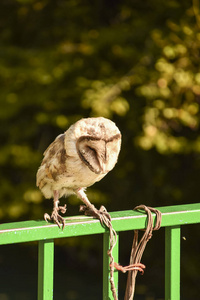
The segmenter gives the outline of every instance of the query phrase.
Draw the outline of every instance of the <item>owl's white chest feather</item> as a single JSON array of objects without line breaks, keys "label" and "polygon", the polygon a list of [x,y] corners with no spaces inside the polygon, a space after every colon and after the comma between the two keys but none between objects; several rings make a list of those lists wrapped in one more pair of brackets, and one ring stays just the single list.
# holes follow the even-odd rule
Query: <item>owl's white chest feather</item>
[{"label": "owl's white chest feather", "polygon": [[85,165],[79,160],[81,159],[75,159],[67,162],[67,173],[63,174],[59,177],[58,181],[54,183],[54,187],[58,187],[58,189],[64,187],[70,190],[72,189],[73,190],[82,187],[87,187],[102,179],[106,174],[96,174],[93,172]]},{"label": "owl's white chest feather", "polygon": [[[54,190],[58,190],[61,197],[69,195],[74,193],[76,189],[83,187],[84,188],[88,187],[92,185],[96,182],[102,179],[106,174],[96,174],[90,170],[87,166],[82,163],[79,158],[71,158],[67,160],[66,165],[66,171],[61,174],[57,176],[56,180],[47,176],[46,177],[46,183],[41,190],[46,198],[50,198],[53,197],[53,192]],[[52,160],[52,168],[54,163],[57,168],[56,164],[57,162],[56,160],[53,162]]]}]

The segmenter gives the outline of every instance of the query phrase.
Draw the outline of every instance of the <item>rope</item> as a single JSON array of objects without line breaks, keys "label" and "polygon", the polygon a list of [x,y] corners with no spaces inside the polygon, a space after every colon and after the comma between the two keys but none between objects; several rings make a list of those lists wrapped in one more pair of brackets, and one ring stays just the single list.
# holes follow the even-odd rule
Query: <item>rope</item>
[{"label": "rope", "polygon": [[115,267],[114,258],[112,254],[113,249],[116,244],[117,238],[117,234],[115,230],[113,228],[111,222],[111,217],[104,206],[101,206],[99,210],[94,210],[91,208],[87,207],[84,205],[83,204],[80,208],[81,211],[84,211],[85,215],[91,215],[97,217],[100,221],[100,222],[103,227],[105,226],[109,229],[110,239],[110,247],[107,253],[110,259],[110,281],[111,289],[114,300],[118,300],[118,299],[114,282],[114,269]]},{"label": "rope", "polygon": [[[130,258],[130,262],[129,265],[124,267],[114,262],[114,258],[112,254],[112,250],[116,244],[117,238],[117,233],[113,228],[111,222],[111,217],[104,206],[100,206],[100,210],[98,210],[84,206],[81,206],[81,210],[87,215],[91,215],[98,218],[102,226],[106,226],[109,230],[110,236],[110,248],[107,253],[110,259],[110,281],[111,289],[114,300],[118,300],[118,299],[114,282],[114,268],[124,273],[128,271],[128,275],[125,294],[124,300],[132,300],[134,296],[136,278],[138,271],[142,274],[144,273],[145,266],[140,262],[147,243],[151,239],[153,230],[157,230],[160,228],[162,215],[159,210],[143,205],[141,205],[134,208],[134,210],[144,210],[148,217],[148,221],[146,229],[142,237],[138,243],[138,230],[134,230],[134,236]],[[156,224],[153,229],[153,217],[151,213],[152,212],[156,214]]]},{"label": "rope", "polygon": [[[148,221],[146,229],[138,244],[138,230],[134,230],[134,236],[131,253],[130,260],[130,265],[134,264],[136,265],[140,264],[141,259],[146,246],[147,242],[151,239],[153,230],[157,230],[160,228],[162,216],[160,212],[160,211],[150,207],[146,207],[145,205],[142,205],[135,207],[134,210],[144,210],[148,217]],[[124,300],[132,300],[134,296],[136,278],[138,271],[137,269],[133,269],[128,272],[128,276],[127,280],[126,289]],[[152,212],[156,213],[156,224],[154,228],[153,227],[153,217],[151,213]]]}]

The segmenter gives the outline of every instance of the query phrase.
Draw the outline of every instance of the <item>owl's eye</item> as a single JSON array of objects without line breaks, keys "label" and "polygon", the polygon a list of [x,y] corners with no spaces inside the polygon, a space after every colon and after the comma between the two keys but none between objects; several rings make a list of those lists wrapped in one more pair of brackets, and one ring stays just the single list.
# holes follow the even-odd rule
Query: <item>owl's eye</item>
[{"label": "owl's eye", "polygon": [[96,155],[97,158],[97,151],[93,148],[89,146],[87,147],[89,152],[92,153],[94,154],[92,155]]},{"label": "owl's eye", "polygon": [[[86,138],[82,138],[78,140],[77,145],[77,150],[80,157],[84,164],[86,164],[89,168],[92,171],[97,174],[99,174],[101,171],[100,163],[99,162],[97,149],[94,149],[99,147],[98,146],[99,141],[90,140],[87,136]],[[93,147],[89,144],[94,144]],[[94,147],[95,145],[95,148]]]}]

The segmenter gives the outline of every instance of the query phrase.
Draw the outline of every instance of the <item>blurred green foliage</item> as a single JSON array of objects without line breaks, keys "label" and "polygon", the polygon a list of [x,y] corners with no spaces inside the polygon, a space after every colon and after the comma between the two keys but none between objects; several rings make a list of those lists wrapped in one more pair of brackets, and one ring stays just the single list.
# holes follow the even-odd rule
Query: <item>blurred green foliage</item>
[{"label": "blurred green foliage", "polygon": [[[110,0],[85,1],[77,0],[3,0],[0,4],[0,28],[1,32],[0,55],[0,118],[1,122],[0,137],[1,142],[0,153],[0,220],[6,221],[42,218],[45,211],[51,209],[52,201],[45,201],[35,185],[35,175],[42,159],[42,153],[58,134],[64,131],[74,122],[82,117],[97,116],[104,116],[114,120],[122,132],[123,141],[119,161],[114,170],[99,183],[88,189],[88,197],[97,207],[103,203],[109,210],[131,209],[141,203],[154,206],[199,202],[200,153],[200,17],[199,0],[183,1],[174,0],[166,1],[150,0],[146,1]],[[77,201],[73,196],[69,198],[69,214],[78,213]]]}]

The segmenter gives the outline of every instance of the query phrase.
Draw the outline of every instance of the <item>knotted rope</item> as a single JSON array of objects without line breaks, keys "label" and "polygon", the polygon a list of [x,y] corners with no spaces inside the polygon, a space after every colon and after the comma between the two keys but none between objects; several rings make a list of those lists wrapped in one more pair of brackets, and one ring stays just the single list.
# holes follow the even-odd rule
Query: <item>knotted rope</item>
[{"label": "knotted rope", "polygon": [[[118,300],[118,299],[114,282],[114,268],[125,273],[128,271],[128,275],[125,294],[124,300],[132,300],[134,296],[135,288],[136,277],[139,270],[143,275],[145,266],[140,262],[147,243],[151,239],[153,230],[157,230],[160,228],[162,215],[159,210],[143,205],[141,205],[134,208],[134,210],[144,210],[148,217],[148,221],[146,229],[142,237],[138,243],[138,230],[134,230],[134,236],[130,258],[130,262],[128,266],[124,267],[114,262],[114,257],[113,259],[112,251],[115,245],[116,245],[117,235],[116,231],[112,228],[111,217],[104,206],[101,206],[99,211],[95,209],[94,210],[85,206],[81,206],[81,210],[87,215],[91,215],[96,217],[99,219],[102,226],[106,226],[109,230],[110,236],[110,248],[108,251],[108,255],[110,259],[110,281],[111,289],[113,296],[114,300]],[[156,214],[156,224],[153,229],[153,217],[151,213],[152,212]]]},{"label": "knotted rope", "polygon": [[[130,265],[136,265],[140,264],[141,259],[146,246],[148,241],[151,239],[153,230],[157,230],[160,228],[161,222],[162,217],[161,212],[156,209],[142,205],[140,205],[136,207],[135,206],[134,210],[144,210],[147,215],[147,226],[145,231],[139,242],[138,241],[138,230],[134,230],[134,236],[131,253],[130,258]],[[136,268],[129,271],[127,280],[126,289],[124,300],[132,300],[134,296],[136,278],[138,271]],[[156,224],[154,228],[153,227],[153,217],[151,213],[153,211],[156,215]]]}]

